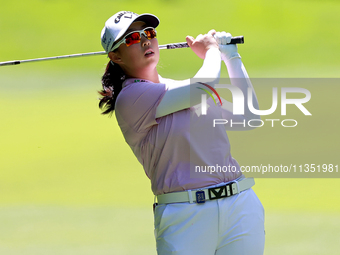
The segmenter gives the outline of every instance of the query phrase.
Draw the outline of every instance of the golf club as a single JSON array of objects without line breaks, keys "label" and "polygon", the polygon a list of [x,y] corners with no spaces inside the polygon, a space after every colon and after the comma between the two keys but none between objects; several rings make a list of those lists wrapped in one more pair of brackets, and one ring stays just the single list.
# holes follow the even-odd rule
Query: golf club
[{"label": "golf club", "polygon": [[[25,63],[41,61],[53,60],[57,59],[70,58],[80,57],[98,55],[104,55],[108,54],[104,51],[98,51],[100,52],[95,52],[83,53],[67,55],[58,56],[41,58],[32,59],[24,60],[17,60],[2,62],[0,62],[0,66],[15,65],[22,64],[20,63]],[[159,49],[171,49],[188,48],[189,46],[186,42],[182,42],[180,43],[174,43],[163,45],[159,45]],[[244,37],[242,36],[238,36],[236,37],[232,37],[230,44],[243,44],[244,42]]]}]

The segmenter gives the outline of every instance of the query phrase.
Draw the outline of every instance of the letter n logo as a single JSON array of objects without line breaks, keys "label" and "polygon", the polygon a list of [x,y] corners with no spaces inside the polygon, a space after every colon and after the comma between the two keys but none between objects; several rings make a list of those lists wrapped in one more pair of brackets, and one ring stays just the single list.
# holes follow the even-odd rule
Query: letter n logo
[{"label": "letter n logo", "polygon": [[[217,104],[214,97],[213,96],[210,92],[209,90],[199,87],[196,88],[203,90],[206,94],[202,94],[202,115],[206,115],[207,111],[206,93],[207,94],[213,99],[213,100],[216,106]],[[201,84],[205,86],[215,93],[218,98],[221,105],[222,105],[222,102],[220,97],[216,90],[211,86],[207,84],[199,82]]]}]

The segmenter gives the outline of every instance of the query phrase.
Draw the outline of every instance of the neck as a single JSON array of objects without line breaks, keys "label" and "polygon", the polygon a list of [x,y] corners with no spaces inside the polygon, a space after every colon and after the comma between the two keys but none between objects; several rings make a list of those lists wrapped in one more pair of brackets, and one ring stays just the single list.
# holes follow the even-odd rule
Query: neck
[{"label": "neck", "polygon": [[129,74],[129,72],[126,72],[127,77],[132,78],[142,79],[150,81],[156,83],[160,83],[158,73],[156,68],[155,68],[151,70],[141,70],[138,72],[132,73],[134,74]]}]

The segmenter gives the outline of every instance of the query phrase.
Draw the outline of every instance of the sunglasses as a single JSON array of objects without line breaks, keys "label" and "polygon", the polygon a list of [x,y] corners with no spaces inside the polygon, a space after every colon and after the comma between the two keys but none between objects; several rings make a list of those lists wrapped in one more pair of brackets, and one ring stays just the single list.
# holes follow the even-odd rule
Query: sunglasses
[{"label": "sunglasses", "polygon": [[121,44],[125,43],[127,47],[137,43],[140,43],[141,39],[141,35],[143,34],[146,38],[150,40],[154,38],[156,38],[156,30],[152,27],[147,27],[142,30],[134,31],[126,35],[116,44],[115,44],[111,50],[112,51],[113,51],[118,48]]}]

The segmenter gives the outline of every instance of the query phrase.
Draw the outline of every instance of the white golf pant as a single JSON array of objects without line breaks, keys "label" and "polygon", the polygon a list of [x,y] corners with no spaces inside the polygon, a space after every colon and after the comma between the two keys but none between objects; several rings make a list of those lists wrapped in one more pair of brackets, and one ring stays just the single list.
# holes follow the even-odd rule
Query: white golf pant
[{"label": "white golf pant", "polygon": [[264,231],[264,210],[262,205],[258,198],[252,189],[248,189],[240,193],[230,197],[207,201],[203,204],[189,203],[183,203],[161,204],[156,206],[154,215],[155,225],[155,235],[158,255],[168,255],[172,254],[185,255],[262,255],[264,251],[265,234]]}]

